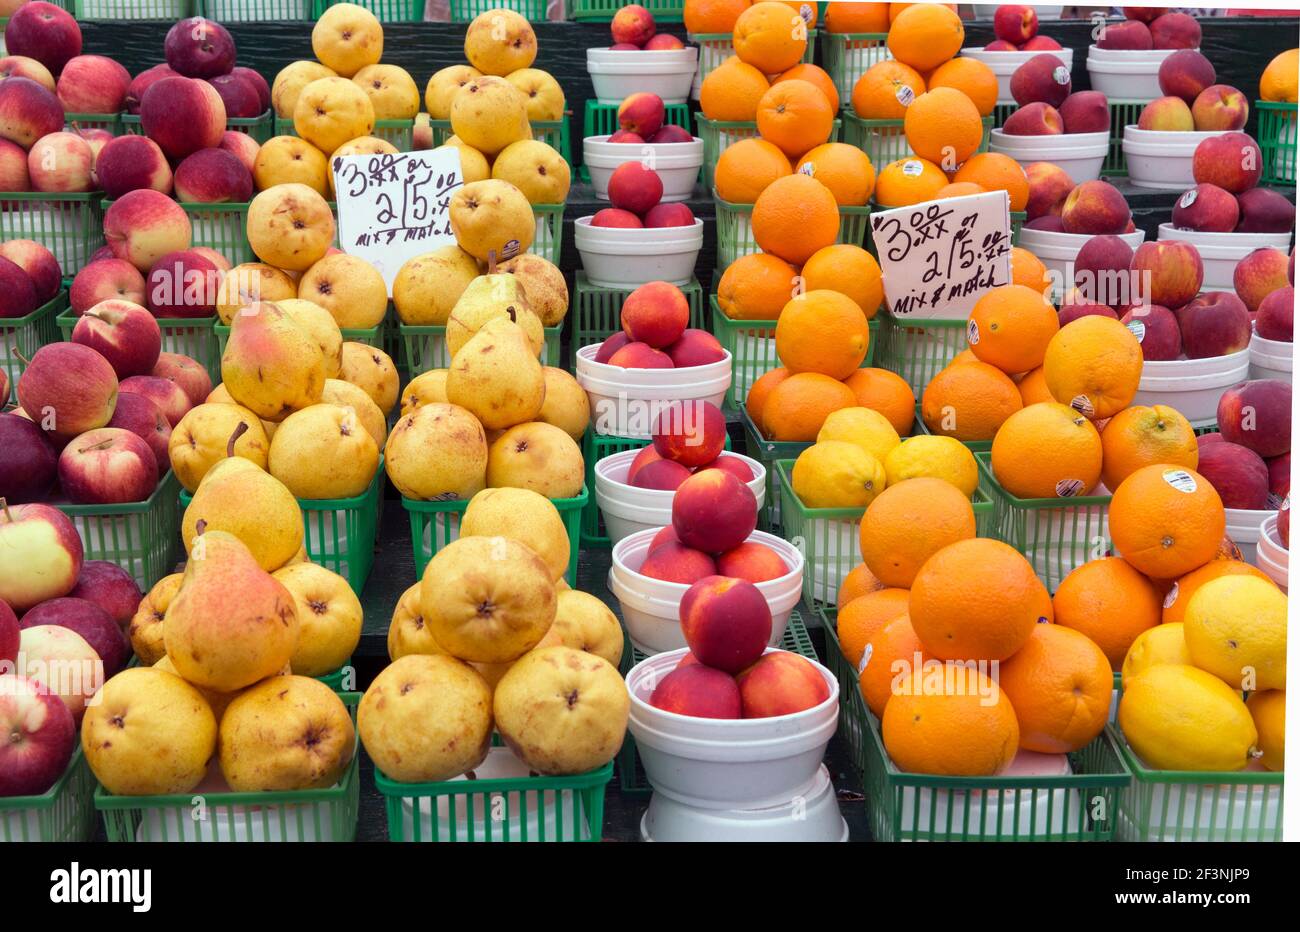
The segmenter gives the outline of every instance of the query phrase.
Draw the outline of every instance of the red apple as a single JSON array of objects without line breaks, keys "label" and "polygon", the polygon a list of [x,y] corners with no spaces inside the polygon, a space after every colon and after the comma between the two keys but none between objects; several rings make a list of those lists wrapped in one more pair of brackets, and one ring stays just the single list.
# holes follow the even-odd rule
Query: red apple
[{"label": "red apple", "polygon": [[70,307],[78,316],[103,301],[117,299],[142,306],[145,304],[145,281],[139,270],[125,260],[115,258],[99,259],[89,264],[75,275],[69,291]]},{"label": "red apple", "polygon": [[0,255],[0,319],[10,319],[24,317],[36,310],[38,306],[35,285],[22,267]]},{"label": "red apple", "polygon": [[268,109],[271,105],[272,95],[270,86],[262,75],[257,71],[251,68],[240,66],[236,66],[232,69],[231,74],[242,78],[251,83],[258,93],[260,104],[259,113]]},{"label": "red apple", "polygon": [[27,275],[32,282],[37,304],[43,305],[58,295],[62,288],[62,271],[57,259],[46,246],[29,239],[14,239],[0,244],[0,256],[19,266]]},{"label": "red apple", "polygon": [[118,299],[110,299],[91,307],[78,320],[71,334],[72,342],[86,346],[100,353],[112,366],[119,380],[135,375],[149,374],[158,360],[161,349],[162,334],[157,320],[146,308],[134,303]]},{"label": "red apple", "polygon": [[27,166],[26,152],[22,147],[6,138],[0,138],[0,191],[29,191],[31,187],[30,177]]},{"label": "red apple", "polygon": [[155,82],[165,77],[175,77],[180,76],[165,63],[159,63],[134,76],[128,88],[125,103],[127,111],[132,114],[138,114],[140,109],[140,102],[145,91]]},{"label": "red apple", "polygon": [[245,78],[232,74],[225,74],[207,80],[221,97],[228,118],[256,118],[263,112],[258,88]]},{"label": "red apple", "polygon": [[0,601],[0,668],[7,662],[12,663],[16,660],[20,643],[20,629],[17,616],[6,602]]},{"label": "red apple", "polygon": [[220,269],[210,260],[192,248],[169,253],[159,258],[151,267],[146,279],[146,296],[149,310],[156,316],[162,318],[208,318],[216,313],[216,299],[222,277]]},{"label": "red apple", "polygon": [[47,344],[37,351],[18,382],[17,393],[21,405],[43,430],[55,437],[66,439],[106,425],[112,415],[118,391],[118,379],[110,363],[94,349],[72,342]]},{"label": "red apple", "polygon": [[230,73],[236,62],[236,47],[230,33],[220,24],[201,17],[191,17],[177,22],[169,30],[164,41],[164,54],[168,65],[179,74],[192,78],[210,78]]},{"label": "red apple", "polygon": [[1190,360],[1226,355],[1246,349],[1250,343],[1251,330],[1249,314],[1245,305],[1236,295],[1226,292],[1205,292],[1178,309],[1177,316],[1185,353]]},{"label": "red apple", "polygon": [[113,139],[103,147],[96,161],[96,172],[101,186],[109,200],[117,200],[133,190],[148,189],[165,194],[171,193],[173,186],[173,173],[164,153],[153,140],[145,136],[130,134]]},{"label": "red apple", "polygon": [[58,75],[67,63],[82,51],[82,33],[73,15],[55,4],[34,0],[19,7],[10,17],[5,33],[5,45],[9,54],[29,57],[41,62],[53,75]]},{"label": "red apple", "polygon": [[67,111],[75,113],[116,114],[125,107],[126,97],[131,81],[131,75],[121,64],[110,58],[98,55],[80,55],[68,60],[57,81],[57,94]]},{"label": "red apple", "polygon": [[1265,379],[1242,382],[1227,390],[1220,398],[1216,413],[1218,425],[1226,441],[1240,444],[1267,458],[1281,455],[1290,451],[1292,402],[1290,384],[1281,380]]},{"label": "red apple", "polygon": [[193,407],[183,389],[177,384],[167,379],[149,375],[130,377],[121,381],[120,391],[124,393],[135,393],[140,394],[154,402],[166,417],[173,429],[183,416]]},{"label": "red apple", "polygon": [[66,628],[78,634],[92,647],[103,663],[105,676],[110,677],[125,666],[132,653],[131,646],[122,629],[106,610],[89,600],[69,596],[46,601],[28,611],[21,620],[21,628],[26,629],[38,626],[49,625]]},{"label": "red apple", "polygon": [[67,769],[77,744],[77,727],[73,715],[59,697],[27,678],[10,673],[0,675],[0,731],[6,738],[0,745],[0,798],[41,795],[49,791]]},{"label": "red apple", "polygon": [[0,83],[0,138],[10,140],[25,149],[30,149],[40,138],[60,131],[64,123],[64,109],[57,96],[41,84],[28,78],[10,77]]},{"label": "red apple", "polygon": [[204,402],[213,389],[211,378],[206,369],[190,357],[182,354],[162,352],[150,374],[176,383],[184,390],[192,405],[196,406]]},{"label": "red apple", "polygon": [[252,199],[253,183],[252,175],[238,156],[221,148],[201,149],[186,157],[177,167],[174,178],[176,198],[183,202],[206,203],[219,203],[224,202],[245,203]]},{"label": "red apple", "polygon": [[57,477],[57,453],[50,441],[35,423],[24,417],[9,413],[0,413],[0,450],[4,450],[4,456],[0,458],[0,497],[12,505],[42,500],[49,493]]},{"label": "red apple", "polygon": [[129,431],[144,440],[154,454],[159,475],[164,475],[170,467],[169,445],[172,429],[167,417],[154,401],[143,395],[128,391],[119,393],[117,404],[113,416],[107,426]]},{"label": "red apple", "polygon": [[127,430],[107,427],[81,434],[65,447],[59,458],[59,477],[63,492],[73,504],[117,504],[143,501],[149,498],[158,483],[158,464],[154,452],[142,438]]},{"label": "red apple", "polygon": [[0,598],[18,614],[42,602],[65,595],[75,586],[83,561],[82,542],[71,520],[59,510],[45,504],[34,503],[17,505],[0,505]]},{"label": "red apple", "polygon": [[69,598],[83,599],[95,604],[107,612],[121,630],[125,630],[143,598],[140,588],[133,577],[119,565],[108,561],[84,561],[77,583],[68,595]]},{"label": "red apple", "polygon": [[223,103],[215,88],[206,82],[185,77],[164,77],[148,87],[141,100],[140,114],[143,131],[172,159],[180,159],[200,149],[218,147],[226,129],[227,117]]},{"label": "red apple", "polygon": [[1254,451],[1233,442],[1221,442],[1207,445],[1199,450],[1197,472],[1206,478],[1219,494],[1225,508],[1252,510],[1263,510],[1268,507],[1269,487],[1268,469],[1263,459]]}]

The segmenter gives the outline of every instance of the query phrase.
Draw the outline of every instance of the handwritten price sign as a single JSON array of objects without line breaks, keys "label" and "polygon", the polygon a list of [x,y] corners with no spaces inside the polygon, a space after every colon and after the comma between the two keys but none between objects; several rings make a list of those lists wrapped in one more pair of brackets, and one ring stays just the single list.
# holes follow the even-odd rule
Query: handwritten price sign
[{"label": "handwritten price sign", "polygon": [[332,160],[339,220],[339,243],[344,252],[364,258],[382,273],[391,293],[392,283],[399,269],[410,258],[456,242],[449,221],[450,196],[463,184],[459,156],[454,148],[447,147],[414,153],[339,156]]},{"label": "handwritten price sign", "polygon": [[921,203],[907,207],[871,213],[871,230],[883,274],[884,288],[891,313],[901,318],[965,320],[979,297],[992,288],[1011,283],[1011,247],[1009,197],[1004,190]]}]

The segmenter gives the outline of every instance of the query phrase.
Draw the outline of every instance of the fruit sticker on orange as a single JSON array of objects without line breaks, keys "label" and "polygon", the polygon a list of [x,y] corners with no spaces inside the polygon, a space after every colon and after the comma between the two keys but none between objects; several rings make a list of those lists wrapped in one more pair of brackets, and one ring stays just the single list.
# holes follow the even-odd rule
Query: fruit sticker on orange
[{"label": "fruit sticker on orange", "polygon": [[1180,469],[1169,469],[1162,472],[1162,477],[1166,483],[1176,490],[1186,494],[1193,494],[1197,489],[1197,484],[1195,476],[1186,470]]},{"label": "fruit sticker on orange", "polygon": [[858,665],[857,671],[859,678],[866,668],[870,660],[873,653],[873,646],[869,643],[865,645],[861,659]]},{"label": "fruit sticker on orange", "polygon": [[[915,97],[915,93],[911,87],[905,84],[900,84],[896,90],[895,96],[899,103],[905,108],[911,105]],[[919,173],[920,166],[918,162],[917,168]]]},{"label": "fruit sticker on orange", "polygon": [[1070,498],[1079,496],[1084,490],[1084,483],[1078,479],[1062,479],[1057,482],[1055,488],[1057,497],[1064,498]]}]

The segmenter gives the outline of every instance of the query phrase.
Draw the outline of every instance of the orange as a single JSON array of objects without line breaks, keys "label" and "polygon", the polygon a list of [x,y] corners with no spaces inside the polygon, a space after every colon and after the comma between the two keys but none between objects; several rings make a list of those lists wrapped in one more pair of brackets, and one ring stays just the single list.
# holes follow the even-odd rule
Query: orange
[{"label": "orange", "polygon": [[781,380],[770,390],[762,407],[762,431],[772,440],[814,442],[827,416],[839,409],[855,406],[856,400],[852,392],[841,382],[819,373],[805,372],[790,375]]},{"label": "orange", "polygon": [[1212,560],[1201,567],[1177,579],[1165,595],[1162,605],[1161,621],[1166,624],[1182,622],[1188,605],[1193,595],[1206,583],[1223,576],[1240,575],[1248,575],[1271,581],[1268,576],[1256,567],[1239,560]]},{"label": "orange", "polygon": [[1055,402],[1047,388],[1045,378],[1042,367],[1040,366],[1023,375],[1017,385],[1024,407],[1043,402]]},{"label": "orange", "polygon": [[954,542],[936,553],[922,565],[913,582],[908,608],[914,629],[929,653],[943,660],[1006,660],[1025,644],[1039,620],[1052,620],[1051,598],[1026,558],[1005,543],[983,537]]},{"label": "orange", "polygon": [[718,306],[726,316],[733,319],[773,321],[777,319],[793,293],[799,270],[784,260],[765,253],[755,253],[738,258],[723,272],[718,285]]},{"label": "orange", "polygon": [[841,584],[837,594],[837,609],[841,609],[848,603],[861,596],[888,588],[870,571],[864,562],[849,572]]},{"label": "orange", "polygon": [[762,71],[732,55],[706,76],[701,83],[700,96],[700,108],[707,118],[720,121],[739,121],[750,122],[755,120],[759,101],[770,85]]},{"label": "orange", "polygon": [[948,184],[935,195],[937,199],[965,196],[986,193],[982,187],[972,182],[953,182]]},{"label": "orange", "polygon": [[1165,405],[1127,407],[1109,419],[1101,433],[1103,456],[1102,478],[1108,488],[1113,490],[1129,475],[1141,467],[1161,463],[1177,465],[1195,469],[1199,461],[1198,445],[1195,433],[1189,421],[1178,411]]},{"label": "orange", "polygon": [[881,738],[886,751],[897,768],[905,772],[954,776],[991,776],[1002,772],[1014,759],[1019,745],[1019,727],[1010,701],[989,677],[975,669],[953,664],[936,664],[934,673],[927,672],[928,662],[919,675],[902,680],[885,706],[881,721]]},{"label": "orange", "polygon": [[773,84],[759,101],[756,120],[761,138],[773,143],[792,159],[827,141],[830,136],[835,112],[825,94],[815,85],[807,81],[792,79]]},{"label": "orange", "polygon": [[778,74],[792,67],[800,61],[807,47],[807,25],[804,19],[788,5],[770,0],[764,0],[754,4],[740,14],[733,30],[733,44],[737,56],[744,62],[754,66],[765,74]]},{"label": "orange", "polygon": [[949,184],[946,174],[936,165],[920,157],[908,157],[888,164],[879,173],[876,184],[876,202],[883,207],[902,207],[937,198],[939,191]]},{"label": "orange", "polygon": [[1168,579],[1182,576],[1215,558],[1224,534],[1226,519],[1223,505],[1218,493],[1203,476],[1186,468],[1160,464],[1143,467],[1130,475],[1114,490],[1108,513],[1110,532],[1115,549],[1137,570],[1155,579]]},{"label": "orange", "polygon": [[1020,730],[1020,748],[1050,755],[1068,753],[1084,748],[1102,732],[1108,719],[1113,687],[1112,665],[1105,653],[1086,635],[1058,623],[1037,625],[1026,644],[998,669],[998,686],[1011,702]]},{"label": "orange", "polygon": [[[996,366],[1009,374],[1024,372],[1043,364],[1048,345],[1059,329],[1057,312],[1044,293],[1022,285],[1013,284],[995,288],[985,293],[976,303],[969,316],[966,339],[973,353],[982,361]],[[1048,370],[1048,382],[1050,388],[1052,373]]]},{"label": "orange", "polygon": [[1069,405],[1094,421],[1108,418],[1131,405],[1138,389],[1143,367],[1141,347],[1133,333],[1116,319],[1090,314],[1070,322],[1051,338],[1042,361],[1048,388],[1057,401]]},{"label": "orange", "polygon": [[886,588],[859,597],[849,602],[839,611],[836,621],[836,633],[843,655],[856,668],[861,661],[864,648],[874,634],[887,624],[907,611],[909,594],[905,588]]},{"label": "orange", "polygon": [[757,246],[792,263],[801,265],[818,250],[835,242],[839,232],[839,214],[835,199],[827,187],[814,179],[802,174],[793,174],[777,179],[764,189],[755,202],[751,215],[751,227]]},{"label": "orange", "polygon": [[927,76],[927,86],[931,91],[937,87],[949,87],[961,91],[971,100],[983,118],[992,114],[998,98],[998,87],[996,75],[984,62],[966,57],[956,57],[939,65]]},{"label": "orange", "polygon": [[683,12],[683,20],[686,31],[691,34],[714,34],[731,32],[739,15],[750,6],[750,0],[686,0]]},{"label": "orange", "polygon": [[895,59],[922,71],[933,69],[957,55],[964,39],[964,30],[960,17],[952,9],[935,4],[915,4],[901,11],[892,21],[888,35],[887,46]]},{"label": "orange", "polygon": [[748,138],[736,142],[726,147],[720,155],[715,167],[714,184],[719,197],[731,203],[754,204],[761,192],[776,180],[791,174],[790,161],[780,149],[771,142],[758,138]]},{"label": "orange", "polygon": [[916,154],[939,165],[947,171],[954,171],[978,150],[983,134],[982,118],[974,103],[962,91],[949,87],[937,87],[918,96],[906,109],[904,119],[904,132],[909,145]]},{"label": "orange", "polygon": [[812,177],[824,184],[831,192],[839,206],[866,206],[875,187],[875,171],[868,156],[859,148],[844,143],[830,142],[815,146],[794,160],[795,171]]},{"label": "orange", "polygon": [[962,350],[947,363],[946,367],[962,364],[981,362],[968,347]]},{"label": "orange", "polygon": [[[1004,190],[1008,192],[1011,211],[1024,211],[1029,195],[1029,182],[1025,171],[1019,163],[1005,154],[988,152],[974,154],[955,172],[953,181],[970,181],[978,184],[987,190]],[[974,61],[969,59],[956,59],[951,65],[959,61]]]},{"label": "orange", "polygon": [[833,33],[872,33],[883,34],[887,32],[889,24],[889,4],[876,2],[831,2],[826,5],[824,24],[827,31]]},{"label": "orange", "polygon": [[911,431],[915,416],[915,397],[908,383],[895,373],[880,368],[868,367],[858,369],[845,380],[845,384],[854,392],[858,405],[872,409],[884,415],[900,436],[907,436]]},{"label": "orange", "polygon": [[1043,402],[1027,406],[1009,416],[995,435],[991,450],[991,464],[998,483],[1013,496],[1026,499],[1088,496],[1100,478],[1102,462],[1101,438],[1092,423],[1072,409],[1054,402]]},{"label": "orange", "polygon": [[910,618],[904,613],[888,622],[873,635],[863,652],[867,658],[865,664],[860,663],[859,688],[870,712],[878,718],[883,714],[896,686],[914,670],[923,668],[925,661],[929,660],[910,622]]},{"label": "orange", "polygon": [[763,411],[768,397],[775,387],[788,378],[791,374],[784,368],[777,368],[768,371],[758,378],[750,387],[745,400],[746,410],[756,427],[761,431],[763,427]]},{"label": "orange", "polygon": [[882,272],[875,258],[863,248],[849,244],[836,244],[819,249],[805,263],[801,272],[805,289],[809,291],[828,289],[846,295],[856,303],[863,312],[867,320],[874,318],[883,300],[883,287]]},{"label": "orange", "polygon": [[834,82],[823,69],[813,64],[801,62],[779,75],[772,81],[773,85],[782,82],[792,80],[802,80],[812,84],[820,90],[825,95],[831,106],[833,112],[838,112],[840,104],[838,91]]},{"label": "orange", "polygon": [[[909,3],[890,3],[888,7],[889,22],[891,25],[902,11],[917,4]],[[950,10],[957,12],[958,8],[956,4],[943,4]]]},{"label": "orange", "polygon": [[1051,287],[1051,282],[1045,265],[1031,251],[1014,245],[1011,250],[1011,284],[1025,286],[1046,295]]},{"label": "orange", "polygon": [[937,478],[917,477],[890,485],[869,504],[859,524],[859,543],[864,562],[874,576],[888,585],[908,588],[927,559],[950,544],[974,537],[977,530],[971,501],[948,482]]},{"label": "orange", "polygon": [[865,71],[855,84],[851,96],[852,105],[856,114],[863,119],[903,119],[908,105],[919,95],[925,92],[925,84],[920,74],[914,69],[900,62],[887,59],[873,65]]},{"label": "orange", "polygon": [[936,374],[923,393],[921,407],[922,419],[932,433],[954,437],[964,442],[992,440],[1002,423],[1023,406],[1017,385],[998,368],[979,362],[948,367]]},{"label": "orange", "polygon": [[1260,96],[1262,100],[1267,101],[1297,103],[1297,84],[1300,79],[1300,49],[1289,49],[1276,55],[1264,70],[1260,79]]},{"label": "orange", "polygon": [[782,309],[775,331],[775,342],[777,354],[785,368],[793,373],[817,372],[842,381],[864,361],[869,346],[870,336],[867,321],[860,307],[850,298],[836,291],[814,289],[792,299]]},{"label": "orange", "polygon": [[1108,557],[1086,562],[1072,570],[1062,581],[1053,599],[1053,608],[1056,624],[1077,630],[1094,641],[1106,655],[1113,670],[1119,670],[1132,643],[1143,632],[1161,623],[1161,599],[1159,591],[1148,579],[1119,557]]}]

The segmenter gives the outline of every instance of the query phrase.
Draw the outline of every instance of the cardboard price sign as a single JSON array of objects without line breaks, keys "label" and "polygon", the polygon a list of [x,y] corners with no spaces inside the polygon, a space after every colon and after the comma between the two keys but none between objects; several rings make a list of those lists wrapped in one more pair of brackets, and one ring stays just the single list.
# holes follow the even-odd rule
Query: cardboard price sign
[{"label": "cardboard price sign", "polygon": [[449,221],[450,199],[455,190],[463,185],[459,155],[453,147],[411,153],[339,156],[331,159],[337,202],[340,248],[346,253],[366,259],[382,274],[391,294],[393,279],[407,259],[456,242]]},{"label": "cardboard price sign", "polygon": [[965,320],[978,299],[988,290],[1011,283],[1011,246],[1009,196],[1004,190],[944,199],[872,213],[870,219],[872,236],[883,273],[884,288],[890,312],[899,318]]}]

